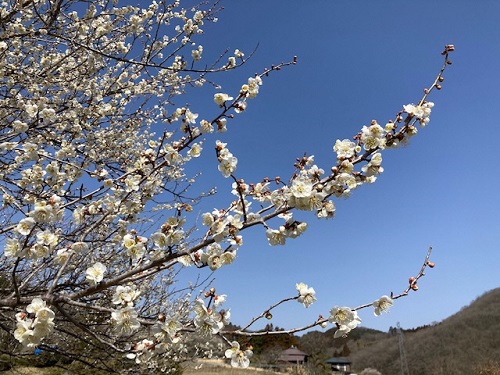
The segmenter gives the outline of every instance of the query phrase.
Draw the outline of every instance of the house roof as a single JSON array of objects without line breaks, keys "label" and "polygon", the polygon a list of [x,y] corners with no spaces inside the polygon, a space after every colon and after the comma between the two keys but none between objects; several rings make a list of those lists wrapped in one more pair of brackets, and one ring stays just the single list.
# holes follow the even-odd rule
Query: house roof
[{"label": "house roof", "polygon": [[325,363],[332,364],[351,364],[352,362],[346,358],[344,357],[333,357],[325,361]]},{"label": "house roof", "polygon": [[308,354],[300,350],[293,346],[283,351],[282,354],[297,356],[308,356]]},{"label": "house roof", "polygon": [[300,350],[295,347],[291,347],[283,351],[282,352],[279,358],[282,361],[291,362],[304,361],[308,354]]}]

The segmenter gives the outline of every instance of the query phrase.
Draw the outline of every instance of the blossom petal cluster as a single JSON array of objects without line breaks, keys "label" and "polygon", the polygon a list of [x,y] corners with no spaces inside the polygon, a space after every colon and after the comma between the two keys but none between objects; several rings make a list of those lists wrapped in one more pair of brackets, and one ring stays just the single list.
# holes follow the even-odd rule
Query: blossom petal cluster
[{"label": "blossom petal cluster", "polygon": [[393,304],[393,299],[388,296],[385,295],[373,302],[374,312],[374,316],[378,316],[383,312],[388,312],[390,308],[391,308]]},{"label": "blossom petal cluster", "polygon": [[[194,253],[195,262],[200,262],[204,265],[207,265],[211,270],[215,270],[226,264],[230,264],[235,260],[237,250],[243,243],[242,238],[239,232],[243,225],[241,216],[237,211],[232,215],[225,211],[214,210],[213,212],[209,212],[202,214],[203,225],[209,227],[207,235],[211,236],[215,242],[208,245],[205,250],[199,250]],[[220,244],[224,241],[231,245],[225,248]]]},{"label": "blossom petal cluster", "polygon": [[104,277],[104,274],[106,270],[106,266],[100,262],[96,262],[95,264],[90,267],[86,270],[86,280],[92,284],[96,284],[102,281]]},{"label": "blossom petal cluster", "polygon": [[244,95],[247,98],[255,98],[259,92],[259,86],[261,86],[263,82],[261,77],[259,76],[254,76],[256,77],[252,77],[248,78],[247,84],[242,85],[240,92],[240,94]]},{"label": "blossom petal cluster", "polygon": [[201,335],[207,337],[217,334],[223,327],[229,323],[230,315],[230,310],[220,310],[218,311],[214,308],[208,308],[205,303],[202,299],[198,298],[195,302],[194,308],[195,316],[193,321],[197,332]]},{"label": "blossom petal cluster", "polygon": [[234,98],[225,93],[216,93],[214,96],[214,102],[220,106],[224,105],[225,102],[229,101],[234,99]]},{"label": "blossom petal cluster", "polygon": [[162,317],[153,325],[152,330],[154,336],[157,341],[167,343],[175,342],[179,341],[178,333],[183,327],[183,326],[178,317],[172,316],[170,317]]},{"label": "blossom petal cluster", "polygon": [[16,315],[16,329],[14,332],[14,337],[26,348],[33,348],[40,344],[43,339],[51,332],[54,326],[54,322],[55,314],[47,305],[45,301],[40,298],[34,298],[30,304],[26,308],[26,312],[21,312]]},{"label": "blossom petal cluster", "polygon": [[162,249],[168,248],[170,246],[179,245],[185,237],[185,233],[182,227],[185,222],[184,218],[173,217],[169,217],[163,224],[160,231],[156,232],[151,235],[151,240],[157,248]]},{"label": "blossom petal cluster", "polygon": [[365,150],[381,149],[385,148],[386,133],[385,129],[376,122],[374,119],[369,126],[363,126],[361,130],[361,135],[360,140],[362,143]]},{"label": "blossom petal cluster", "polygon": [[361,319],[358,317],[357,312],[348,307],[340,307],[336,306],[330,310],[330,315],[328,319],[331,322],[337,324],[337,329],[334,335],[335,338],[346,336],[351,330],[356,328],[361,322]]},{"label": "blossom petal cluster", "polygon": [[139,236],[134,233],[129,233],[124,236],[122,241],[123,247],[127,249],[127,253],[133,261],[137,261],[145,256],[146,252],[146,248],[147,238]]},{"label": "blossom petal cluster", "polygon": [[298,302],[303,304],[306,308],[316,301],[315,292],[314,288],[308,286],[308,285],[301,282],[296,284],[296,288],[299,294],[298,301]]},{"label": "blossom petal cluster", "polygon": [[429,124],[431,111],[434,106],[434,102],[426,102],[419,105],[409,104],[403,106],[404,111],[410,115],[414,116],[419,122],[422,126]]},{"label": "blossom petal cluster", "polygon": [[244,350],[240,349],[240,345],[237,341],[233,341],[230,348],[225,351],[225,357],[231,359],[231,367],[247,368],[250,363],[249,357],[250,359],[253,355],[252,350],[248,349]]},{"label": "blossom petal cluster", "polygon": [[227,144],[219,141],[216,141],[216,147],[217,155],[219,163],[218,169],[222,174],[226,178],[232,175],[236,170],[237,163],[238,161],[236,157],[227,149]]},{"label": "blossom petal cluster", "polygon": [[224,251],[219,243],[214,243],[207,246],[206,251],[203,251],[198,254],[200,259],[201,263],[206,264],[213,271],[214,271],[224,265],[231,264],[234,260],[236,256],[236,251]]},{"label": "blossom petal cluster", "polygon": [[292,212],[288,212],[277,216],[285,220],[285,224],[280,225],[278,229],[273,229],[269,228],[266,230],[266,234],[268,241],[270,245],[284,245],[287,238],[295,238],[305,232],[309,224],[302,222],[296,221],[291,213]]},{"label": "blossom petal cluster", "polygon": [[140,294],[140,292],[134,284],[126,285],[127,286],[119,285],[117,286],[113,295],[112,299],[112,303],[116,305],[133,306],[134,304],[134,300],[136,300]]},{"label": "blossom petal cluster", "polygon": [[138,314],[133,306],[126,306],[111,312],[111,321],[115,331],[119,335],[131,335],[140,328],[140,323],[138,319]]}]

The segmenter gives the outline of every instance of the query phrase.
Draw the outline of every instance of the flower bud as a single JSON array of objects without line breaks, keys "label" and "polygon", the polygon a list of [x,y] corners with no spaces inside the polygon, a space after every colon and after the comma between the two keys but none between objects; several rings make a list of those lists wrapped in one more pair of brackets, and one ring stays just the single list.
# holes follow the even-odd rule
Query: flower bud
[{"label": "flower bud", "polygon": [[434,268],[435,267],[435,263],[433,262],[428,261],[427,264],[427,266],[431,267],[429,268]]},{"label": "flower bud", "polygon": [[417,291],[419,288],[417,284],[415,283],[414,282],[411,286],[411,289],[415,291]]},{"label": "flower bud", "polygon": [[416,278],[414,277],[410,277],[409,280],[409,284],[414,284],[416,282]]},{"label": "flower bud", "polygon": [[273,316],[270,312],[266,312],[265,317],[265,318],[269,320],[273,318]]}]

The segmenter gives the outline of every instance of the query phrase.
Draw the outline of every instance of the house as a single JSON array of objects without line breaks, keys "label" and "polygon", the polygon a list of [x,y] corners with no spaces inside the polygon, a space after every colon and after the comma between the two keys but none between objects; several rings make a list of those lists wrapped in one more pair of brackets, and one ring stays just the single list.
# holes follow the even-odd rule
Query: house
[{"label": "house", "polygon": [[288,349],[284,350],[281,354],[278,361],[293,364],[303,364],[307,362],[307,360],[308,354],[298,349],[294,346],[293,346]]},{"label": "house", "polygon": [[351,361],[344,357],[333,357],[325,361],[325,363],[329,364],[331,367],[333,373],[336,374],[349,374],[351,369]]}]

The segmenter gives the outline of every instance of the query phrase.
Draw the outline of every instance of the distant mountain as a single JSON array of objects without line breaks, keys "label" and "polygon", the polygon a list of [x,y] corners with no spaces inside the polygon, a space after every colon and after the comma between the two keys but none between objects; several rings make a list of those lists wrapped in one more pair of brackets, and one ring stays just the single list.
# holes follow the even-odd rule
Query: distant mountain
[{"label": "distant mountain", "polygon": [[[405,353],[410,375],[469,375],[473,374],[496,375],[500,374],[500,287],[483,295],[457,313],[438,324],[402,331]],[[349,338],[333,341],[334,329],[326,332],[310,332],[301,337],[299,345],[301,349],[313,355],[317,360],[334,356],[347,356],[352,362],[353,370],[360,371],[368,367],[375,368],[384,375],[398,375],[402,374],[398,329],[391,329],[388,333],[362,328],[357,328],[351,332]],[[489,366],[497,368],[497,372],[484,370]]]}]

